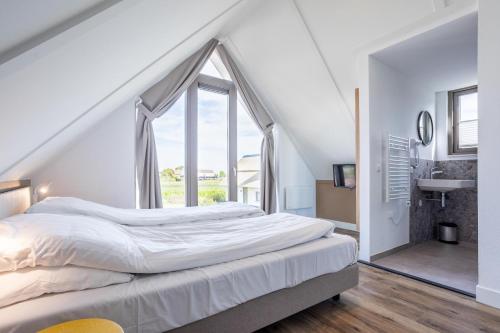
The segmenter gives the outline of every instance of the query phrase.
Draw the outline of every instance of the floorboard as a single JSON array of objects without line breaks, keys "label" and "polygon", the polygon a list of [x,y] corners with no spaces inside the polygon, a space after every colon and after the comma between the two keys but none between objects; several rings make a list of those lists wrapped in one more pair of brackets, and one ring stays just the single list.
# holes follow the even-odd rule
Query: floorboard
[{"label": "floorboard", "polygon": [[297,333],[301,332],[318,333],[357,332],[451,332],[455,333],[468,332],[500,332],[500,310],[489,307],[478,303],[472,298],[408,278],[365,265],[360,264],[360,282],[358,286],[342,294],[340,301],[326,301],[263,329],[258,333]]}]

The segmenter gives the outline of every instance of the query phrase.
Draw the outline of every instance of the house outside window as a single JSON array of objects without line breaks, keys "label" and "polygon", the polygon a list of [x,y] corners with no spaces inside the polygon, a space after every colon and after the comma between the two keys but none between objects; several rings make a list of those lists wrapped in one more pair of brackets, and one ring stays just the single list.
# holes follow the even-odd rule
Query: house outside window
[{"label": "house outside window", "polygon": [[238,172],[237,178],[238,182],[238,201],[242,203],[258,206],[260,205],[260,154],[250,154],[244,155],[238,160],[237,168]]},{"label": "house outside window", "polygon": [[449,108],[448,123],[448,146],[450,155],[477,154],[478,142],[478,108],[477,97],[478,95],[477,86],[448,91]]}]

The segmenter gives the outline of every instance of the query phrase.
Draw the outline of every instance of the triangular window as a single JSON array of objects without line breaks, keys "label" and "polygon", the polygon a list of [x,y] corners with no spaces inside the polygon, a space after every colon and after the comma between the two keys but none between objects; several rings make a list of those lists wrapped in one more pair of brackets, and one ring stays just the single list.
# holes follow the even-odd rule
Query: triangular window
[{"label": "triangular window", "polygon": [[200,73],[206,75],[230,81],[232,81],[227,70],[221,60],[217,52],[218,51],[214,51],[210,58],[205,64],[203,68]]}]

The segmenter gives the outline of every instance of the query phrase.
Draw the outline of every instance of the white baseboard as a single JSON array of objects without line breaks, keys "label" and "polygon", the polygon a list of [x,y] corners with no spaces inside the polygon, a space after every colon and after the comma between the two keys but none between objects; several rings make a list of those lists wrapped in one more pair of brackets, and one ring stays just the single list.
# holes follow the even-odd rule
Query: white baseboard
[{"label": "white baseboard", "polygon": [[500,291],[489,288],[483,286],[477,285],[476,288],[476,300],[481,303],[497,308],[500,308]]},{"label": "white baseboard", "polygon": [[354,231],[357,231],[357,226],[355,225],[357,224],[344,222],[333,220],[321,218],[320,219],[329,221],[334,223],[336,227],[343,229]]}]

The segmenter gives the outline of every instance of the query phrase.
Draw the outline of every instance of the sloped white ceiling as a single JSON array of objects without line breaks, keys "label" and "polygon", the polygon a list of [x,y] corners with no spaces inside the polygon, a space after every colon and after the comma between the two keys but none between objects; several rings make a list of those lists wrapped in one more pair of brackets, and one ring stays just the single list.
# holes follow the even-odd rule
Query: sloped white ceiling
[{"label": "sloped white ceiling", "polygon": [[426,32],[373,54],[377,59],[409,77],[417,85],[426,87],[435,92],[456,89],[477,84],[477,77],[478,69],[477,65],[478,27],[478,16],[476,12]]},{"label": "sloped white ceiling", "polygon": [[251,6],[258,5],[259,1],[223,0],[200,1],[196,0],[177,1],[173,0],[124,0],[0,66],[0,100],[2,100],[0,130],[0,179],[13,179],[25,177],[64,147],[73,139],[95,124],[124,102],[144,90],[209,39],[231,27],[240,16],[251,11]]},{"label": "sloped white ceiling", "polygon": [[1,2],[0,19],[0,30],[2,33],[0,40],[0,63],[20,54],[28,48],[31,48],[42,42],[74,25],[119,1],[120,0],[76,0],[72,1],[62,0],[4,0]]},{"label": "sloped white ceiling", "polygon": [[[475,0],[314,0],[204,0],[123,0],[0,65],[0,98],[2,102],[0,128],[0,179],[19,178],[27,175],[126,100],[140,93],[211,37],[225,37],[225,42],[276,119],[285,129],[317,179],[331,179],[331,164],[354,161],[354,89],[357,84],[355,64],[358,51],[366,45],[448,6],[465,6]],[[68,6],[66,14],[87,10],[85,6],[77,10]],[[16,41],[0,40],[0,45],[15,46]]]},{"label": "sloped white ceiling", "polygon": [[291,136],[294,143],[305,159],[315,177],[325,179],[329,176],[332,162],[354,162],[354,118],[352,113],[345,107],[336,87],[332,81],[292,3],[287,0],[274,0],[261,7],[229,36],[227,43],[229,50],[239,58],[241,65],[259,93],[270,108],[276,121],[280,123]]},{"label": "sloped white ceiling", "polygon": [[428,0],[381,0],[377,1],[355,0],[346,1],[340,0],[324,0],[310,1],[298,0],[297,3],[304,16],[326,59],[351,109],[354,108],[354,90],[357,84],[356,73],[356,60],[359,50],[365,45],[414,22],[433,12],[432,1]]},{"label": "sloped white ceiling", "polygon": [[237,55],[241,65],[259,93],[272,110],[276,119],[289,133],[294,143],[317,179],[331,179],[332,163],[353,162],[355,157],[354,124],[353,118],[354,102],[354,91],[357,86],[356,63],[359,52],[369,44],[416,22],[432,14],[437,10],[446,10],[453,6],[466,6],[476,1],[470,0],[441,1],[425,0],[379,0],[375,1],[359,0],[272,0],[263,5],[228,36],[228,48]]}]

